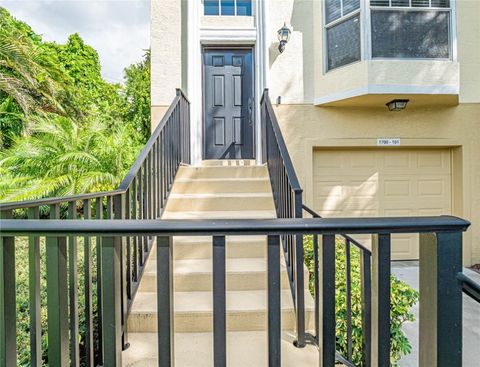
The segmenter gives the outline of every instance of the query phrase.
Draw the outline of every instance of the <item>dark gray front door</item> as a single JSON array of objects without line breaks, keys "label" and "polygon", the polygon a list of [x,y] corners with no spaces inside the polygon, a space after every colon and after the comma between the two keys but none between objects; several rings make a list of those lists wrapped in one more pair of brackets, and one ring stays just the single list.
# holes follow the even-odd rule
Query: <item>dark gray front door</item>
[{"label": "dark gray front door", "polygon": [[203,93],[204,97],[204,159],[254,159],[254,129],[253,58],[251,49],[205,49],[203,57],[204,71]]}]

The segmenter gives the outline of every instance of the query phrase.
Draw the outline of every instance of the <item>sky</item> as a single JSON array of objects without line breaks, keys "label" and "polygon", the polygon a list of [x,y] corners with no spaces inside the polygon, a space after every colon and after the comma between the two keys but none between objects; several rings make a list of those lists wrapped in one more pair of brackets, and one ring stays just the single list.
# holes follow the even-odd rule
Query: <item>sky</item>
[{"label": "sky", "polygon": [[36,33],[41,35],[45,41],[54,41],[58,43],[65,43],[70,34],[77,33],[91,46],[96,49],[99,54],[104,79],[110,82],[122,82],[124,68],[141,60],[145,50],[149,48],[150,42],[150,0],[0,0],[0,6],[4,7],[16,18],[25,22],[31,26]]}]

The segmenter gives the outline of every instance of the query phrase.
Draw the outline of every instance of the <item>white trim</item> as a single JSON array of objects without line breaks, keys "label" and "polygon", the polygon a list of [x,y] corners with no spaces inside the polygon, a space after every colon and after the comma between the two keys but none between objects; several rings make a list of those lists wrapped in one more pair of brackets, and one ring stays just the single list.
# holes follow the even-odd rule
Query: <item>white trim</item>
[{"label": "white trim", "polygon": [[316,105],[320,105],[359,96],[370,94],[430,94],[434,95],[438,94],[455,95],[459,94],[459,87],[441,85],[425,86],[399,85],[371,85],[335,93],[333,93],[323,97],[315,98],[314,103]]},{"label": "white trim", "polygon": [[257,36],[257,32],[255,28],[247,29],[218,28],[202,28],[200,31],[200,41],[203,43],[208,43],[212,42],[219,43],[237,44],[239,42],[243,44],[249,43],[251,44],[256,42]]}]

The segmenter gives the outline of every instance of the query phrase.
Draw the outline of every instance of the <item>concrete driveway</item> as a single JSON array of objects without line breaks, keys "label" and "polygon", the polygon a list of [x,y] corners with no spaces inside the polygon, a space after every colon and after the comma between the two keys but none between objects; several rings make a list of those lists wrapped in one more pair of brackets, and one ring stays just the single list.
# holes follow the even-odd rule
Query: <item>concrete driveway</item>
[{"label": "concrete driveway", "polygon": [[[480,305],[464,294],[463,311],[463,367],[480,367]],[[418,322],[419,312],[419,307],[418,303],[413,309],[417,321],[404,324],[404,330],[408,337],[412,345],[412,354],[403,357],[399,363],[400,367],[409,367],[418,366],[418,352],[419,326]],[[400,279],[404,281],[417,290],[419,289],[419,267],[417,261],[400,261],[398,262],[392,262],[392,273]],[[480,283],[480,274],[469,269],[464,269],[464,273],[476,281]]]}]

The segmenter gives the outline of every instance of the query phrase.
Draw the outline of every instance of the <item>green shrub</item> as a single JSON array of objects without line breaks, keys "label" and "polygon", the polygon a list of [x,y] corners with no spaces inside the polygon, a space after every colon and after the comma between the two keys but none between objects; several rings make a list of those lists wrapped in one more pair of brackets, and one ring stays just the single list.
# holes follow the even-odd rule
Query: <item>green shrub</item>
[{"label": "green shrub", "polygon": [[[401,357],[411,352],[411,346],[408,339],[401,328],[405,321],[414,321],[414,316],[411,311],[411,307],[418,301],[418,292],[392,275],[391,280],[391,362],[392,366],[396,366]],[[336,322],[336,350],[346,357],[347,353],[346,282],[345,245],[342,239],[337,238],[336,242],[335,277],[335,300]],[[356,365],[362,365],[362,342],[363,338],[362,325],[360,250],[352,246],[351,251],[352,321],[352,334],[353,360]],[[310,273],[309,285],[310,291],[314,295],[314,285],[313,236],[304,236],[304,244],[305,262]]]}]

